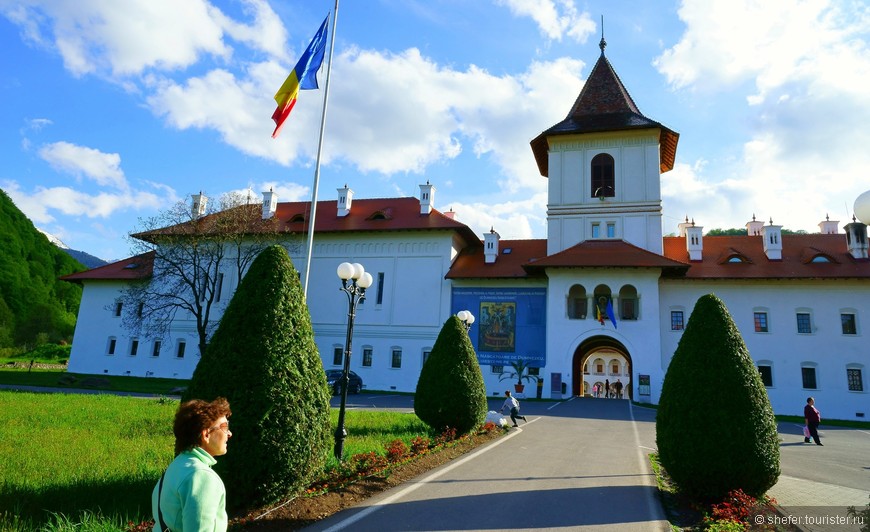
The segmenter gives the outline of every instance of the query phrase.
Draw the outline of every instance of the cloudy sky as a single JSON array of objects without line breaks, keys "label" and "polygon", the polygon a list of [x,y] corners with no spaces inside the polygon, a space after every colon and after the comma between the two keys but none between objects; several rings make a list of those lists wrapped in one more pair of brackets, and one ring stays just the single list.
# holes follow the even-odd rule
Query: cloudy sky
[{"label": "cloudy sky", "polygon": [[[794,230],[817,231],[821,219],[849,221],[856,196],[870,188],[870,9],[866,2],[810,0],[635,0],[344,0],[339,8],[318,199],[331,201],[346,182],[360,198],[418,195],[418,184],[429,181],[437,187],[436,209],[451,210],[479,235],[493,227],[505,238],[544,238],[547,182],[537,171],[528,141],[566,116],[598,56],[603,14],[607,56],[643,113],[681,134],[675,169],[663,175],[664,233],[671,233],[686,215],[707,229],[741,227],[754,215]],[[324,90],[304,91],[278,139],[271,139],[274,95],[326,15],[334,9],[334,0],[123,0],[0,0],[0,146],[0,186],[38,227],[60,237],[69,246],[111,260],[130,254],[126,236],[144,219],[201,190],[212,198],[229,191],[276,189],[281,201],[311,199]]]}]

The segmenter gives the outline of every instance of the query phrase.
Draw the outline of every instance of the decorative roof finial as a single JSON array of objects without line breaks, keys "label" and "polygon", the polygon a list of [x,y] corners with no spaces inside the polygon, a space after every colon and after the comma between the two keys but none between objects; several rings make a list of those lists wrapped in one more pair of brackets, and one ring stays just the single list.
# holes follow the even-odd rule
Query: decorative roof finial
[{"label": "decorative roof finial", "polygon": [[603,14],[601,17],[601,30],[602,36],[600,41],[599,46],[601,50],[601,54],[603,57],[604,53],[604,50],[607,44],[604,38],[604,27]]}]

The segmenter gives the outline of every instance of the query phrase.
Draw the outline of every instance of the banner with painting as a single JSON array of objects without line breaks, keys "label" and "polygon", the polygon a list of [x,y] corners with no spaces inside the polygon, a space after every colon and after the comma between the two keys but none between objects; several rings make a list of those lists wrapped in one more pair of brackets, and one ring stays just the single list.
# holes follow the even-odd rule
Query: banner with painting
[{"label": "banner with painting", "polygon": [[473,313],[476,319],[469,332],[470,337],[477,353],[480,365],[508,366],[511,361],[521,358],[532,367],[543,367],[546,362],[546,290],[542,288],[454,288],[452,292],[452,314],[465,309]]}]

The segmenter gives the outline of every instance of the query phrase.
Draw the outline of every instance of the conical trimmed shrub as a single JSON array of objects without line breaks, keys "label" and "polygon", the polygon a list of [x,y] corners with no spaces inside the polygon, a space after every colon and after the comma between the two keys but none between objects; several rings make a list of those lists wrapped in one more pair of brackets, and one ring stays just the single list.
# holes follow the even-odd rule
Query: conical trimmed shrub
[{"label": "conical trimmed shrub", "polygon": [[685,494],[700,500],[722,500],[729,491],[739,489],[753,496],[760,496],[776,483],[780,472],[780,451],[775,417],[765,388],[743,340],[724,303],[712,293],[698,299],[665,377],[656,420],[657,442],[660,460],[667,472]]},{"label": "conical trimmed shrub", "polygon": [[451,316],[444,324],[430,354],[421,371],[414,400],[415,413],[423,422],[439,432],[447,428],[455,428],[458,434],[467,433],[481,425],[485,419],[488,406],[485,386],[475,352],[464,326],[456,316]]},{"label": "conical trimmed shrub", "polygon": [[232,412],[230,423],[232,432],[227,455],[218,459],[215,468],[226,484],[228,505],[235,508],[265,504],[306,487],[321,470],[329,454],[332,438],[329,415],[330,396],[298,275],[285,250],[276,244],[264,250],[255,260],[238,288],[194,373],[184,399],[198,398],[210,401],[219,395],[228,398]]}]

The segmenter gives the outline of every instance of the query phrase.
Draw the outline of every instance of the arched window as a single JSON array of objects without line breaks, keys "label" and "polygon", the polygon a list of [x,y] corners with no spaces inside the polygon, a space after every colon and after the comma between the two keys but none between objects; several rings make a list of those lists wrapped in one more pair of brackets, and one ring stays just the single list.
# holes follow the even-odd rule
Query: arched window
[{"label": "arched window", "polygon": [[586,293],[585,288],[581,285],[574,284],[569,291],[567,301],[567,314],[569,319],[586,319],[588,308]]},{"label": "arched window", "polygon": [[635,287],[631,285],[625,285],[620,289],[619,296],[619,313],[622,320],[638,320],[638,300],[637,291]]},{"label": "arched window", "polygon": [[600,311],[601,319],[606,320],[607,318],[606,309],[608,303],[612,303],[611,291],[608,285],[597,285],[594,290],[593,309],[593,318],[598,320]]},{"label": "arched window", "polygon": [[614,161],[613,157],[605,153],[596,155],[592,160],[591,165],[591,197],[598,198],[611,197],[615,197]]}]

